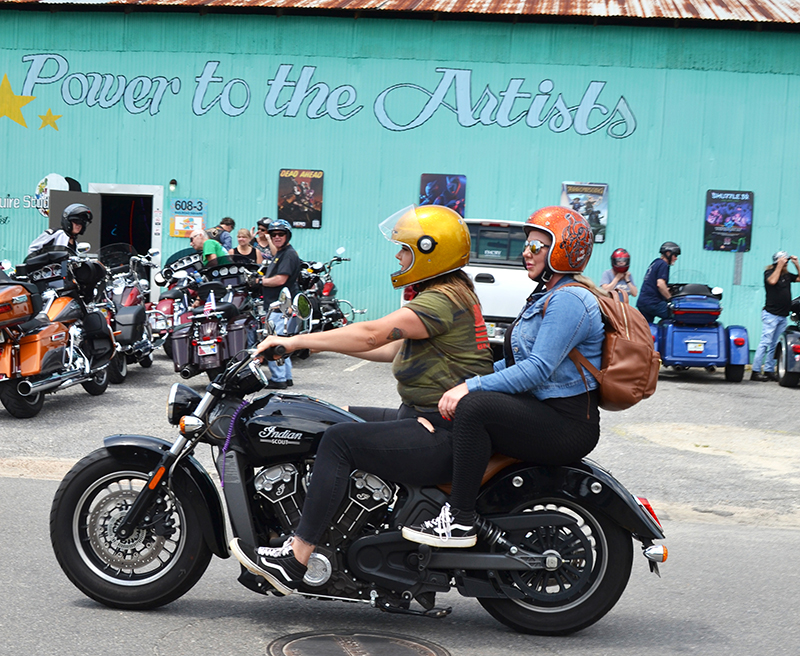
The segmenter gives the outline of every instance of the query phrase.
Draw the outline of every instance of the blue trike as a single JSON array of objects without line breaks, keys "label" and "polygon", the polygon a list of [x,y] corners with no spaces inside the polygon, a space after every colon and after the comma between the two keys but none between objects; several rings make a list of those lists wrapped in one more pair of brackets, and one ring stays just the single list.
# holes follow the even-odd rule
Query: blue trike
[{"label": "blue trike", "polygon": [[711,289],[706,284],[686,283],[669,284],[672,297],[669,303],[670,315],[656,324],[650,324],[655,348],[659,351],[663,365],[680,371],[693,367],[701,367],[710,372],[721,366],[725,366],[725,380],[732,382],[742,382],[745,367],[749,362],[749,341],[745,327],[737,325],[725,327],[720,322],[722,290],[718,288]]}]

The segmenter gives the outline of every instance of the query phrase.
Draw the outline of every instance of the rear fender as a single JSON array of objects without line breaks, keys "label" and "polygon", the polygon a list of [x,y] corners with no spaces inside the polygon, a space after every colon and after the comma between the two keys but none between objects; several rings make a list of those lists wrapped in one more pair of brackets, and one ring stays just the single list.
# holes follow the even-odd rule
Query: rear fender
[{"label": "rear fender", "polygon": [[664,539],[664,534],[661,528],[637,501],[611,474],[592,462],[585,460],[570,466],[536,466],[523,463],[504,469],[483,487],[477,501],[476,510],[480,515],[507,514],[524,504],[550,495],[559,494],[590,509],[601,513],[638,538],[651,539]]},{"label": "rear fender", "polygon": [[[728,335],[729,355],[729,364],[736,365],[745,365],[749,364],[749,341],[747,331],[745,327],[737,325],[732,325],[727,328]],[[743,338],[744,342],[740,347],[734,343],[736,339],[742,340]]]},{"label": "rear fender", "polygon": [[[219,495],[211,478],[199,462],[193,456],[186,456],[179,461],[171,482],[183,493],[185,498],[192,502],[199,519],[205,541],[214,554],[221,558],[229,558],[229,553],[225,532],[225,519]],[[167,441],[150,436],[118,434],[104,438],[104,447],[115,457],[133,457],[155,467],[163,455],[172,445]]]},{"label": "rear fender", "polygon": [[800,344],[800,330],[793,326],[790,326],[780,337],[780,343],[786,371],[792,373],[800,373],[800,359],[796,359],[797,355],[792,348]]}]

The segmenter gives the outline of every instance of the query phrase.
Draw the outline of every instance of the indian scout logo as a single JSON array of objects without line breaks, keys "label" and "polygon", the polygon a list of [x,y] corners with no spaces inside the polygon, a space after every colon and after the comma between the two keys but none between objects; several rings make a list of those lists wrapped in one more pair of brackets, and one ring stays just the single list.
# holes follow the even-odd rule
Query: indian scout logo
[{"label": "indian scout logo", "polygon": [[261,430],[258,435],[261,441],[269,442],[279,444],[298,443],[303,436],[303,433],[299,432],[294,432],[288,429],[280,431],[276,426],[270,426]]}]

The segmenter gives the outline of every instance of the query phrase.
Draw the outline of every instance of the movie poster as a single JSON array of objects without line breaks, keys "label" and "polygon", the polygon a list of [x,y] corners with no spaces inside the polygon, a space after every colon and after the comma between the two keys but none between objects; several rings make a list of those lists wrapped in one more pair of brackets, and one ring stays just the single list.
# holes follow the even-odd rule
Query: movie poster
[{"label": "movie poster", "polygon": [[465,217],[465,202],[466,176],[451,174],[422,174],[420,184],[419,205],[441,205],[456,211],[460,216]]},{"label": "movie poster", "polygon": [[707,190],[704,228],[704,250],[716,251],[745,252],[750,251],[754,200],[753,192],[746,191],[731,191]]},{"label": "movie poster", "polygon": [[595,244],[605,242],[606,237],[608,204],[608,185],[603,183],[593,183],[563,182],[562,187],[560,206],[568,207],[582,214],[589,224],[592,230]]},{"label": "movie poster", "polygon": [[287,220],[294,229],[310,228],[317,229],[321,228],[321,215],[323,196],[323,171],[294,169],[282,169],[279,176],[278,207],[277,218]]}]

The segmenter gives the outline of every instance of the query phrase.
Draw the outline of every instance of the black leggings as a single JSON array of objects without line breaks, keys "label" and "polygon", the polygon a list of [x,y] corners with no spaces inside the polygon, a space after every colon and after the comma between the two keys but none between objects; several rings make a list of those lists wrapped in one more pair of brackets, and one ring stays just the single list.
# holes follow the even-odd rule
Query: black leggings
[{"label": "black leggings", "polygon": [[[310,485],[296,533],[305,543],[317,545],[347,493],[350,474],[357,469],[362,469],[388,481],[413,485],[435,485],[449,482],[452,474],[453,459],[450,424],[436,412],[417,412],[407,406],[401,406],[400,411],[377,408],[350,408],[351,412],[366,420],[366,423],[341,423],[330,426],[323,435],[318,449]],[[417,420],[418,416],[427,418],[435,428],[433,434]]]},{"label": "black leggings", "polygon": [[[547,404],[528,394],[511,395],[502,393],[477,391],[467,394],[458,403],[452,431],[454,458],[451,505],[458,514],[472,515],[484,472],[490,457],[494,452],[525,461],[548,465],[560,465],[572,463],[587,455],[595,446],[599,438],[599,421],[587,422],[566,417]],[[595,407],[593,415],[598,416]]]}]

